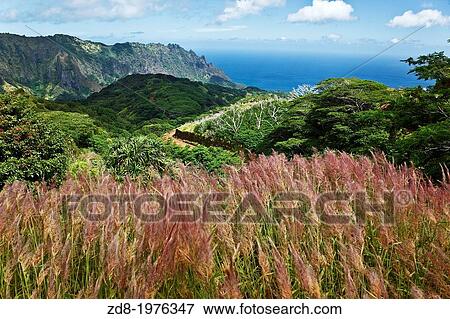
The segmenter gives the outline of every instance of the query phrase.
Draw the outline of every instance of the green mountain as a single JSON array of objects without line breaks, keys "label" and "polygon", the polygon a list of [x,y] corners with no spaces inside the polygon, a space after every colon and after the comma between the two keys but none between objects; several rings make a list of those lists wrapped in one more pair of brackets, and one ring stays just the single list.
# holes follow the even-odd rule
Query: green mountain
[{"label": "green mountain", "polygon": [[162,74],[153,74],[141,75],[137,74],[128,76],[112,84],[84,100],[68,102],[60,101],[41,101],[41,108],[50,111],[74,112],[87,114],[96,121],[98,125],[113,131],[124,130],[132,131],[159,120],[168,120],[177,123],[182,123],[188,120],[193,116],[209,111],[215,107],[227,105],[245,96],[250,91],[201,82],[197,82]]},{"label": "green mountain", "polygon": [[201,82],[218,84],[232,87],[236,87],[223,72],[206,61],[205,57],[199,57],[192,51],[187,51],[178,45],[172,44],[167,45],[157,44],[125,43],[116,44],[111,46],[96,42],[82,40],[72,36],[58,34],[53,36],[43,37],[28,37],[9,34],[0,34],[0,79],[3,89],[14,88],[22,88],[34,95],[48,99],[59,100],[69,100],[85,98],[118,80],[130,74],[166,74]]}]

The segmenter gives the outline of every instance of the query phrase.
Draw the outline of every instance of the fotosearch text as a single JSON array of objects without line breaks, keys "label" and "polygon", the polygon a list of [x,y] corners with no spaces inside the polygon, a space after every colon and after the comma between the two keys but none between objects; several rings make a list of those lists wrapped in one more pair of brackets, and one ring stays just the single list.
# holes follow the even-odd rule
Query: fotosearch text
[{"label": "fotosearch text", "polygon": [[125,219],[131,215],[144,223],[157,223],[163,221],[178,223],[194,223],[198,222],[215,224],[226,223],[266,223],[271,224],[278,223],[284,219],[289,218],[305,224],[318,222],[331,225],[364,224],[369,215],[377,215],[385,225],[394,224],[396,212],[414,203],[413,195],[407,191],[398,191],[394,192],[384,192],[383,198],[375,199],[371,198],[366,192],[326,192],[312,198],[305,193],[297,192],[281,192],[268,199],[262,199],[252,192],[238,196],[224,192],[204,193],[177,193],[166,196],[155,193],[116,195],[93,194],[83,195],[63,195],[61,201],[66,213],[73,214],[79,213],[87,220],[91,222],[102,222],[115,215]]}]

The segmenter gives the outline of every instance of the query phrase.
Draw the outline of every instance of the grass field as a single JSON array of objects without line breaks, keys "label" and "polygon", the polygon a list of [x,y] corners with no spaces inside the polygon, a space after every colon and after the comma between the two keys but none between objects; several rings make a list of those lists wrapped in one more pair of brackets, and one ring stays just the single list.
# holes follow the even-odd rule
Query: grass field
[{"label": "grass field", "polygon": [[[83,175],[69,179],[57,190],[40,185],[31,190],[19,183],[5,187],[0,196],[0,298],[250,298],[450,298],[450,176],[438,185],[425,181],[417,170],[405,167],[395,167],[382,156],[356,158],[342,153],[328,153],[308,159],[297,157],[289,161],[282,155],[259,156],[240,169],[229,168],[223,176],[213,176],[199,169],[180,167],[176,176],[155,179],[150,185],[129,181],[119,184],[109,175],[95,176]],[[369,215],[364,224],[356,223],[353,217],[347,224],[328,224],[304,206],[298,208],[308,216],[304,221],[287,217],[279,218],[277,223],[269,221],[212,223],[172,221],[175,214],[171,209],[159,222],[146,223],[129,207],[121,208],[114,204],[108,220],[94,222],[83,217],[80,207],[71,209],[62,201],[63,195],[121,195],[155,193],[166,198],[178,193],[203,194],[222,192],[231,194],[230,199],[222,208],[231,216],[249,193],[261,204],[271,217],[275,216],[275,196],[281,192],[300,192],[313,200],[323,193],[347,192],[352,193],[366,191],[370,201],[381,198],[386,191],[395,192],[407,191],[412,200],[396,208],[394,224],[383,224],[383,211]],[[356,213],[348,202],[335,202],[325,208],[331,214]],[[169,207],[185,210],[184,203]],[[93,209],[102,209],[98,204]]]}]

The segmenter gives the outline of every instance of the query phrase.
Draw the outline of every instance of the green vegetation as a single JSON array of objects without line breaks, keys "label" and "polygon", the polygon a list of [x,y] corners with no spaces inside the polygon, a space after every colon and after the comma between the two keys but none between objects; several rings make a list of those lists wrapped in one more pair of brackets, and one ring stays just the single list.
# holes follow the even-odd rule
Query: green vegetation
[{"label": "green vegetation", "polygon": [[246,149],[257,153],[262,151],[268,137],[277,126],[279,121],[288,109],[288,105],[285,99],[282,99],[275,95],[261,94],[251,98],[243,99],[230,107],[223,110],[220,116],[216,116],[211,119],[199,122],[194,128],[195,133],[230,143],[239,145]]},{"label": "green vegetation", "polygon": [[450,58],[446,56],[444,52],[436,52],[431,54],[427,55],[420,56],[418,59],[410,58],[404,61],[405,62],[414,67],[410,72],[416,74],[420,79],[429,80],[436,80],[436,89],[450,89]]},{"label": "green vegetation", "polygon": [[393,90],[377,83],[354,79],[333,79],[322,82],[317,88],[317,93],[307,95],[293,101],[291,107],[281,123],[271,136],[267,153],[271,148],[287,154],[311,154],[318,150],[335,149],[355,154],[369,154],[375,151],[381,151],[394,157],[398,163],[411,162],[420,167],[430,176],[437,179],[442,177],[442,166],[450,167],[448,141],[450,130],[448,119],[450,112],[450,104],[448,98],[448,89],[433,88],[426,90],[419,88],[413,89]]},{"label": "green vegetation", "polygon": [[181,147],[174,145],[170,145],[169,148],[170,153],[173,158],[182,162],[187,165],[195,165],[202,168],[211,173],[220,173],[224,166],[237,166],[243,163],[242,161],[236,153],[222,149],[223,148],[215,147],[197,146],[192,148],[188,147]]},{"label": "green vegetation", "polygon": [[162,173],[167,170],[172,163],[165,151],[165,147],[163,143],[155,139],[144,136],[136,136],[138,137],[120,138],[115,140],[105,157],[105,162],[106,166],[117,178],[122,179],[127,176],[135,178],[139,176],[147,176],[152,175],[153,172]]},{"label": "green vegetation", "polygon": [[56,128],[43,122],[37,118],[32,100],[26,96],[20,95],[2,94],[0,97],[0,189],[5,184],[20,180],[30,182],[40,182],[45,181],[51,183],[58,183],[62,181],[66,174],[68,162],[68,149],[67,142],[64,138],[63,134]]},{"label": "green vegetation", "polygon": [[416,166],[420,168],[431,176],[438,178],[443,175],[444,169],[450,167],[450,119],[449,119],[433,124],[426,125],[411,133],[403,136],[398,140],[394,148],[395,156],[399,162],[405,162],[412,161]]},{"label": "green vegetation", "polygon": [[[162,130],[171,128],[193,119],[193,117],[219,106],[224,106],[246,95],[248,91],[228,88],[216,85],[190,81],[186,79],[178,79],[171,76],[161,75],[134,75],[128,76],[109,86],[98,93],[94,94],[84,101],[78,102],[61,103],[44,101],[40,102],[42,109],[47,110],[84,113],[88,115],[95,120],[95,124],[119,135],[151,126],[155,127],[155,134],[160,134]],[[154,126],[159,123],[159,127]]]},{"label": "green vegetation", "polygon": [[309,155],[327,150],[338,150],[354,154],[365,155],[380,151],[394,158],[398,164],[405,163],[412,163],[421,168],[433,179],[442,179],[442,171],[450,166],[449,155],[449,142],[450,128],[448,120],[450,116],[450,96],[449,79],[450,59],[440,52],[426,56],[405,60],[410,64],[416,66],[411,70],[422,79],[435,80],[437,84],[427,89],[415,88],[395,90],[376,82],[357,79],[331,79],[321,82],[315,87],[301,87],[293,93],[289,99],[272,100],[267,96],[254,103],[241,102],[207,119],[188,126],[197,133],[213,139],[221,139],[233,144],[237,144],[253,152],[270,154],[274,150],[290,156],[297,154]]},{"label": "green vegetation", "polygon": [[[147,179],[165,173],[172,174],[174,165],[177,161],[188,165],[192,165],[206,170],[211,173],[221,173],[224,166],[229,165],[240,165],[242,162],[238,155],[232,152],[216,147],[197,146],[192,148],[188,147],[180,147],[170,143],[166,143],[156,137],[140,135],[132,137],[116,139],[105,154],[105,164],[107,169],[118,178],[122,180],[126,175],[133,178],[140,177]],[[89,165],[86,161],[84,165]]]},{"label": "green vegetation", "polygon": [[95,125],[93,120],[86,114],[64,112],[60,111],[52,111],[50,112],[42,112],[38,114],[38,117],[45,122],[51,123],[57,127],[61,132],[74,141],[79,148],[86,148],[94,146],[94,136],[104,134],[107,132],[102,131]]},{"label": "green vegetation", "polygon": [[[316,152],[336,150],[354,154],[365,155],[380,151],[395,159],[397,163],[413,163],[434,179],[442,178],[442,170],[449,166],[449,134],[448,121],[450,110],[448,80],[449,59],[441,52],[413,59],[404,60],[415,68],[411,69],[419,78],[436,81],[436,85],[427,89],[415,88],[395,90],[377,82],[357,79],[331,79],[321,82],[316,87],[301,86],[288,97],[253,90],[240,90],[175,78],[168,75],[130,75],[111,85],[83,101],[67,102],[35,101],[40,111],[38,117],[56,127],[81,150],[80,154],[94,152],[106,158],[107,167],[117,176],[121,178],[128,174],[135,177],[149,169],[162,173],[169,162],[177,161],[202,167],[210,172],[221,172],[223,165],[237,165],[242,161],[237,155],[219,148],[200,146],[193,148],[181,148],[162,141],[161,137],[183,124],[182,128],[201,135],[211,141],[223,142],[254,153],[271,154],[274,150],[290,156],[297,154],[310,156]],[[137,153],[140,158],[133,165],[133,158]],[[123,159],[112,159],[114,152]],[[144,147],[141,154],[136,147]],[[155,154],[147,153],[154,148]],[[155,159],[161,157],[160,163]]]},{"label": "green vegetation", "polygon": [[331,79],[318,84],[315,94],[309,94],[294,100],[288,112],[270,138],[272,142],[268,145],[276,150],[290,154],[301,153],[310,155],[317,150],[336,149],[357,154],[367,154],[376,150],[388,151],[391,133],[390,122],[393,117],[385,112],[389,105],[400,93],[381,84],[375,82],[356,79]]}]

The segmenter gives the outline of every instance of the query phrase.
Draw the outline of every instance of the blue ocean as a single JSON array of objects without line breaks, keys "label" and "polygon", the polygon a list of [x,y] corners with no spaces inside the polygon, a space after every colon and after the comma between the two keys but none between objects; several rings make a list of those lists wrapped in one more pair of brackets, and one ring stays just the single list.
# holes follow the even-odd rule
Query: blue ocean
[{"label": "blue ocean", "polygon": [[[333,77],[356,77],[380,82],[394,88],[422,86],[428,86],[433,83],[419,80],[412,74],[407,74],[411,67],[400,61],[406,57],[380,56],[367,63],[366,62],[374,56],[360,55],[324,54],[300,53],[261,53],[249,52],[243,53],[231,51],[227,52],[211,51],[203,51],[208,60],[224,71],[234,82],[273,91],[289,91],[301,84],[316,84],[321,81]],[[354,72],[348,74],[358,66],[362,66]]]}]

